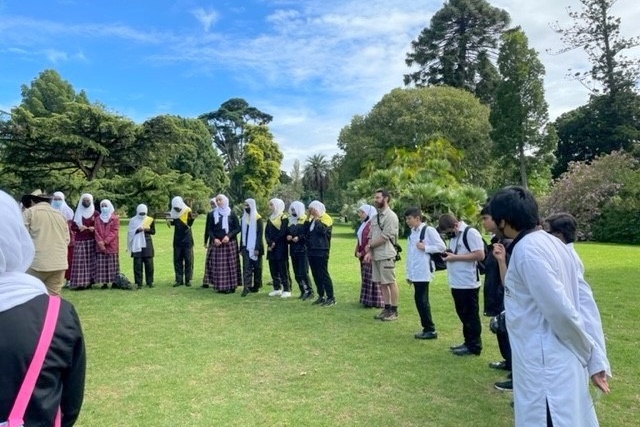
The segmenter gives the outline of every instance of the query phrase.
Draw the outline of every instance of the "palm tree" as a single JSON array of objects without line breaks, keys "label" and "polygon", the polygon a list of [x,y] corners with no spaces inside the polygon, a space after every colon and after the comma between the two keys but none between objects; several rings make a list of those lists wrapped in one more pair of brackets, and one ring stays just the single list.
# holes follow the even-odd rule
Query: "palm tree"
[{"label": "palm tree", "polygon": [[306,189],[318,192],[319,200],[323,201],[325,191],[328,189],[331,166],[329,162],[324,155],[316,154],[307,158],[305,164],[303,175],[303,183]]}]

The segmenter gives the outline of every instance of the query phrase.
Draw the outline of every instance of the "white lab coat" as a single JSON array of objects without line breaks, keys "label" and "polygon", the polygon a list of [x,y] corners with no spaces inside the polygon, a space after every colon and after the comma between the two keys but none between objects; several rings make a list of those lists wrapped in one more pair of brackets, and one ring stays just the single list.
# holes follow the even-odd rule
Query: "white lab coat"
[{"label": "white lab coat", "polygon": [[515,426],[546,426],[546,405],[548,401],[550,413],[555,427],[584,427],[599,426],[589,392],[589,376],[587,365],[597,358],[596,342],[589,334],[585,325],[585,318],[581,313],[579,267],[569,247],[553,236],[543,231],[533,231],[523,238],[514,246],[505,280],[505,309],[513,360]]}]

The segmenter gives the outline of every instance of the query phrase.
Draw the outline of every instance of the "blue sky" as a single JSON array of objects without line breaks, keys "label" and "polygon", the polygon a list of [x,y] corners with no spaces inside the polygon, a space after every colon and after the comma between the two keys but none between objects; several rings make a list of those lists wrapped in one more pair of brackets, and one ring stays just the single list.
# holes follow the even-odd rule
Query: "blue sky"
[{"label": "blue sky", "polygon": [[[101,102],[113,111],[139,122],[159,114],[174,114],[191,117],[216,109],[229,98],[239,97],[275,117],[270,126],[285,156],[283,169],[289,170],[294,159],[321,153],[329,156],[337,152],[336,141],[339,132],[355,114],[366,114],[381,97],[395,87],[401,87],[403,74],[409,71],[403,62],[411,42],[428,23],[433,13],[442,7],[443,1],[395,0],[264,0],[235,1],[163,0],[102,0],[0,0],[0,110],[8,111],[20,102],[20,85],[30,83],[43,69],[54,68],[78,90],[85,89],[90,100]],[[588,67],[585,55],[578,50],[558,57],[545,52],[562,47],[558,37],[547,25],[552,21],[569,22],[565,6],[579,7],[577,0],[494,0],[492,4],[510,11],[513,24],[522,26],[547,69],[545,85],[552,118],[587,101],[588,93],[580,84],[565,77],[568,68],[579,70]],[[634,33],[633,23],[640,21],[640,6],[637,0],[619,0],[614,11],[623,18],[623,34],[630,35]],[[631,55],[640,56],[637,48]]]}]

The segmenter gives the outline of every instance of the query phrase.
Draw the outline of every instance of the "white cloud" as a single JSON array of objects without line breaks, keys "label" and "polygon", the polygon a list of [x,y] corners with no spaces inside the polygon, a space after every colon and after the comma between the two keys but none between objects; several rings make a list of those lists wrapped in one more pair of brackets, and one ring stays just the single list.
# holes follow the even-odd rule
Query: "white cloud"
[{"label": "white cloud", "polygon": [[47,49],[43,51],[43,53],[49,61],[55,64],[59,62],[66,61],[69,57],[67,53],[66,52],[54,49]]},{"label": "white cloud", "polygon": [[211,26],[217,22],[218,18],[218,13],[212,9],[206,10],[201,7],[191,11],[192,14],[200,23],[202,25],[205,32],[209,32]]}]

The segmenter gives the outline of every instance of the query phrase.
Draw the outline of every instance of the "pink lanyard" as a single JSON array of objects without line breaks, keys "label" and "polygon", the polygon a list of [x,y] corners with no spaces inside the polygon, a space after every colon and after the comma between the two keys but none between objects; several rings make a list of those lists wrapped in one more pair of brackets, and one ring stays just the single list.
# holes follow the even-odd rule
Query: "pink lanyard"
[{"label": "pink lanyard", "polygon": [[[8,419],[7,427],[13,427],[22,426],[24,415],[39,376],[54,333],[58,317],[61,301],[59,297],[49,296],[49,300],[43,328],[32,360],[30,364]],[[61,415],[59,407],[58,409],[54,426],[59,427],[61,424]]]}]

